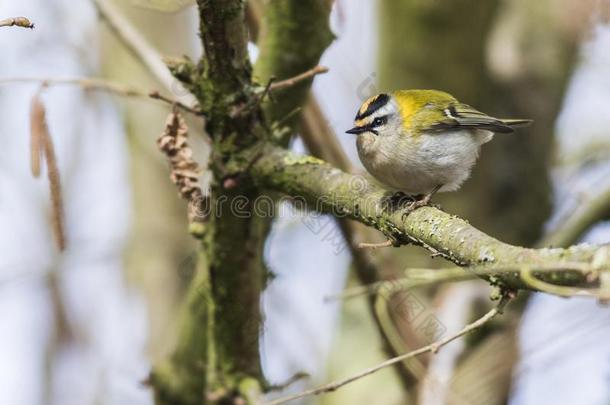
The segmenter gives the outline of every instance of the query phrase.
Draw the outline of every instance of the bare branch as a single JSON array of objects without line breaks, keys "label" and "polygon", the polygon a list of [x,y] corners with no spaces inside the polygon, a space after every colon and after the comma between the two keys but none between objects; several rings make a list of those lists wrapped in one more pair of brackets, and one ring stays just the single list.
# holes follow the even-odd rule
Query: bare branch
[{"label": "bare branch", "polygon": [[576,242],[590,226],[606,217],[610,212],[610,188],[600,193],[596,193],[595,197],[586,199],[566,218],[559,223],[556,228],[551,230],[538,244],[540,246],[564,247]]},{"label": "bare branch", "polygon": [[440,348],[457,339],[475,330],[488,322],[498,315],[503,313],[505,306],[512,297],[508,294],[504,294],[497,306],[480,318],[464,327],[463,329],[456,333],[419,349],[397,356],[349,377],[341,380],[326,384],[316,388],[268,402],[264,405],[280,405],[294,400],[313,395],[317,395],[334,391],[350,383],[375,373],[380,370],[394,364],[420,355],[426,353],[437,353]]},{"label": "bare branch", "polygon": [[1,20],[0,21],[0,27],[8,27],[15,26],[19,27],[32,29],[34,28],[34,24],[30,22],[29,18],[23,17],[17,17],[13,18],[9,18]]},{"label": "bare branch", "polygon": [[85,90],[100,90],[122,96],[133,97],[146,97],[145,93],[134,88],[121,84],[98,78],[59,77],[10,77],[0,79],[0,85],[14,84],[19,83],[27,84],[30,83],[38,83],[45,86],[68,85],[74,85],[82,87]]},{"label": "bare branch", "polygon": [[359,243],[358,246],[359,249],[370,249],[374,250],[382,248],[391,247],[393,246],[393,242],[389,239],[384,242],[377,243],[363,242]]},{"label": "bare branch", "polygon": [[[509,274],[518,275],[523,273],[524,269],[515,266],[501,267],[491,265],[487,266],[455,267],[438,269],[428,268],[409,268],[404,270],[404,277],[386,281],[382,281],[366,285],[358,286],[346,289],[340,293],[335,295],[325,297],[326,300],[332,300],[339,299],[344,300],[366,295],[373,295],[383,291],[390,295],[393,293],[427,285],[436,284],[447,282],[455,282],[471,280],[495,274]],[[582,272],[585,276],[595,271],[592,265],[580,263],[563,263],[564,268],[559,268],[555,265],[551,267],[545,266],[540,266],[536,268],[531,268],[529,272],[540,273],[562,270]],[[592,288],[587,290],[594,291]]]},{"label": "bare branch", "polygon": [[154,48],[135,28],[130,22],[110,0],[94,0],[94,3],[102,17],[116,36],[143,64],[160,83],[169,91],[176,95],[184,104],[193,109],[197,109],[198,103],[195,97],[177,80],[173,76],[159,54]]},{"label": "bare branch", "polygon": [[135,97],[155,99],[177,107],[183,110],[198,116],[202,115],[201,111],[197,108],[193,108],[175,99],[161,95],[158,91],[145,92],[129,86],[99,78],[72,78],[74,77],[58,78],[24,77],[15,77],[13,78],[6,78],[0,79],[0,85],[20,83],[39,83],[44,86],[71,85],[79,86],[85,90],[92,90],[103,91],[120,96],[127,97]]},{"label": "bare branch", "polygon": [[310,375],[304,372],[297,372],[285,381],[279,384],[270,385],[266,388],[266,392],[277,391],[281,391],[287,388],[296,382],[301,380],[310,378]]},{"label": "bare branch", "polygon": [[169,104],[176,106],[178,108],[191,113],[195,115],[201,116],[203,113],[198,107],[194,108],[187,105],[177,100],[170,97],[165,96],[161,94],[157,91],[153,91],[148,94],[150,98],[162,101]]},{"label": "bare branch", "polygon": [[602,300],[606,300],[610,299],[610,295],[605,290],[596,288],[592,289],[579,288],[570,286],[564,286],[552,284],[539,279],[533,273],[532,269],[525,267],[520,270],[520,276],[525,283],[533,289],[542,292],[563,297],[570,297],[579,296],[596,298]]},{"label": "bare branch", "polygon": [[286,88],[291,87],[301,82],[306,80],[311,79],[317,75],[326,73],[330,70],[326,67],[322,66],[315,66],[315,67],[305,72],[291,78],[280,81],[275,82],[270,85],[270,90],[273,91],[281,90]]}]

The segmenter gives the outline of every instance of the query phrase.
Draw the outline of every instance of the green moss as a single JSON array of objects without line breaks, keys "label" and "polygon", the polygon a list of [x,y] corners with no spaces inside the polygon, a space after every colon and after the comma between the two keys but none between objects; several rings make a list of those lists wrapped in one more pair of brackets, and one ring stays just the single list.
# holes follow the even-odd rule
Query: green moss
[{"label": "green moss", "polygon": [[252,405],[259,404],[258,398],[261,392],[261,387],[260,382],[253,378],[242,378],[238,384],[237,389],[241,397],[245,399],[247,405]]},{"label": "green moss", "polygon": [[316,164],[314,165],[324,164],[325,162],[315,157],[306,155],[302,155],[290,154],[284,158],[283,163],[288,166],[297,165]]},{"label": "green moss", "polygon": [[[326,0],[282,0],[268,2],[261,34],[260,46],[261,52],[254,70],[254,77],[261,83],[267,83],[273,76],[279,80],[291,78],[310,69],[318,64],[322,54],[334,38],[328,26],[329,8]],[[276,102],[265,104],[265,115],[270,123],[281,121],[293,130],[281,139],[283,146],[287,144],[296,127],[298,116],[291,113],[297,108],[303,105],[311,83],[310,79],[283,91],[275,93]]]},{"label": "green moss", "polygon": [[204,235],[206,230],[206,226],[204,223],[198,222],[192,222],[191,224],[190,222],[188,229],[190,234],[194,237],[198,239],[201,239]]}]

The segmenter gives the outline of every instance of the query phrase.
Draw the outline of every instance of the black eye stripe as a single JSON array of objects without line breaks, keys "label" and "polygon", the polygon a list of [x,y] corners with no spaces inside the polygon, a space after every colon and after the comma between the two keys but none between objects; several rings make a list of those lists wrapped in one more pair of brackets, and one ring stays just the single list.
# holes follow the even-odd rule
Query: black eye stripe
[{"label": "black eye stripe", "polygon": [[381,116],[374,119],[371,125],[373,127],[377,127],[386,124],[388,119],[388,115],[383,115],[385,116]]}]

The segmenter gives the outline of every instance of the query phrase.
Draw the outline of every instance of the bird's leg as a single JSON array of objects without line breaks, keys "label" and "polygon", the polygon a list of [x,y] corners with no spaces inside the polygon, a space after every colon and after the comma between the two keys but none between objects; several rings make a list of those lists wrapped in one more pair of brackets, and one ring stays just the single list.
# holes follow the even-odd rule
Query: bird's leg
[{"label": "bird's leg", "polygon": [[398,191],[394,193],[385,197],[384,196],[383,206],[384,210],[391,210],[399,208],[407,203],[411,203],[417,200],[413,196],[406,194],[402,191]]},{"label": "bird's leg", "polygon": [[[402,216],[403,220],[412,212],[418,208],[429,205],[432,197],[443,185],[440,185],[435,187],[432,191],[422,196],[412,196],[399,191],[385,197],[383,203],[383,209],[404,209]],[[371,249],[373,250],[387,247],[398,246],[401,244],[388,238],[386,241],[378,243],[373,243],[363,242],[358,244],[358,248],[363,249]]]},{"label": "bird's leg", "polygon": [[414,200],[407,205],[404,209],[402,216],[403,220],[411,213],[417,209],[425,206],[429,205],[430,201],[433,196],[443,185],[437,185],[430,193],[424,194],[421,198]]}]

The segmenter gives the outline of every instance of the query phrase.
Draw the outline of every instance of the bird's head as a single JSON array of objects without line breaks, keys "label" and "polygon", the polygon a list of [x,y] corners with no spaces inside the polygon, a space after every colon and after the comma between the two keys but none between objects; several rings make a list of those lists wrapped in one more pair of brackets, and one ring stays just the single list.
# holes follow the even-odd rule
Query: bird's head
[{"label": "bird's head", "polygon": [[458,101],[448,93],[435,90],[398,90],[391,93],[384,93],[371,97],[362,104],[355,118],[355,126],[346,133],[361,135],[366,133],[368,137],[375,137],[382,138],[386,136],[416,137],[439,122],[447,119],[445,108]]},{"label": "bird's head", "polygon": [[382,93],[369,98],[365,101],[360,108],[355,118],[355,126],[345,132],[358,136],[357,144],[360,150],[366,152],[374,152],[383,143],[383,139],[390,139],[390,137],[400,136],[404,131],[403,120],[398,103],[393,94]]},{"label": "bird's head", "polygon": [[395,126],[400,123],[401,119],[394,97],[391,94],[381,93],[366,100],[361,106],[355,118],[355,126],[346,132],[350,134],[360,135],[363,134],[370,134],[376,136],[384,136],[388,134],[388,131],[396,130]]}]

